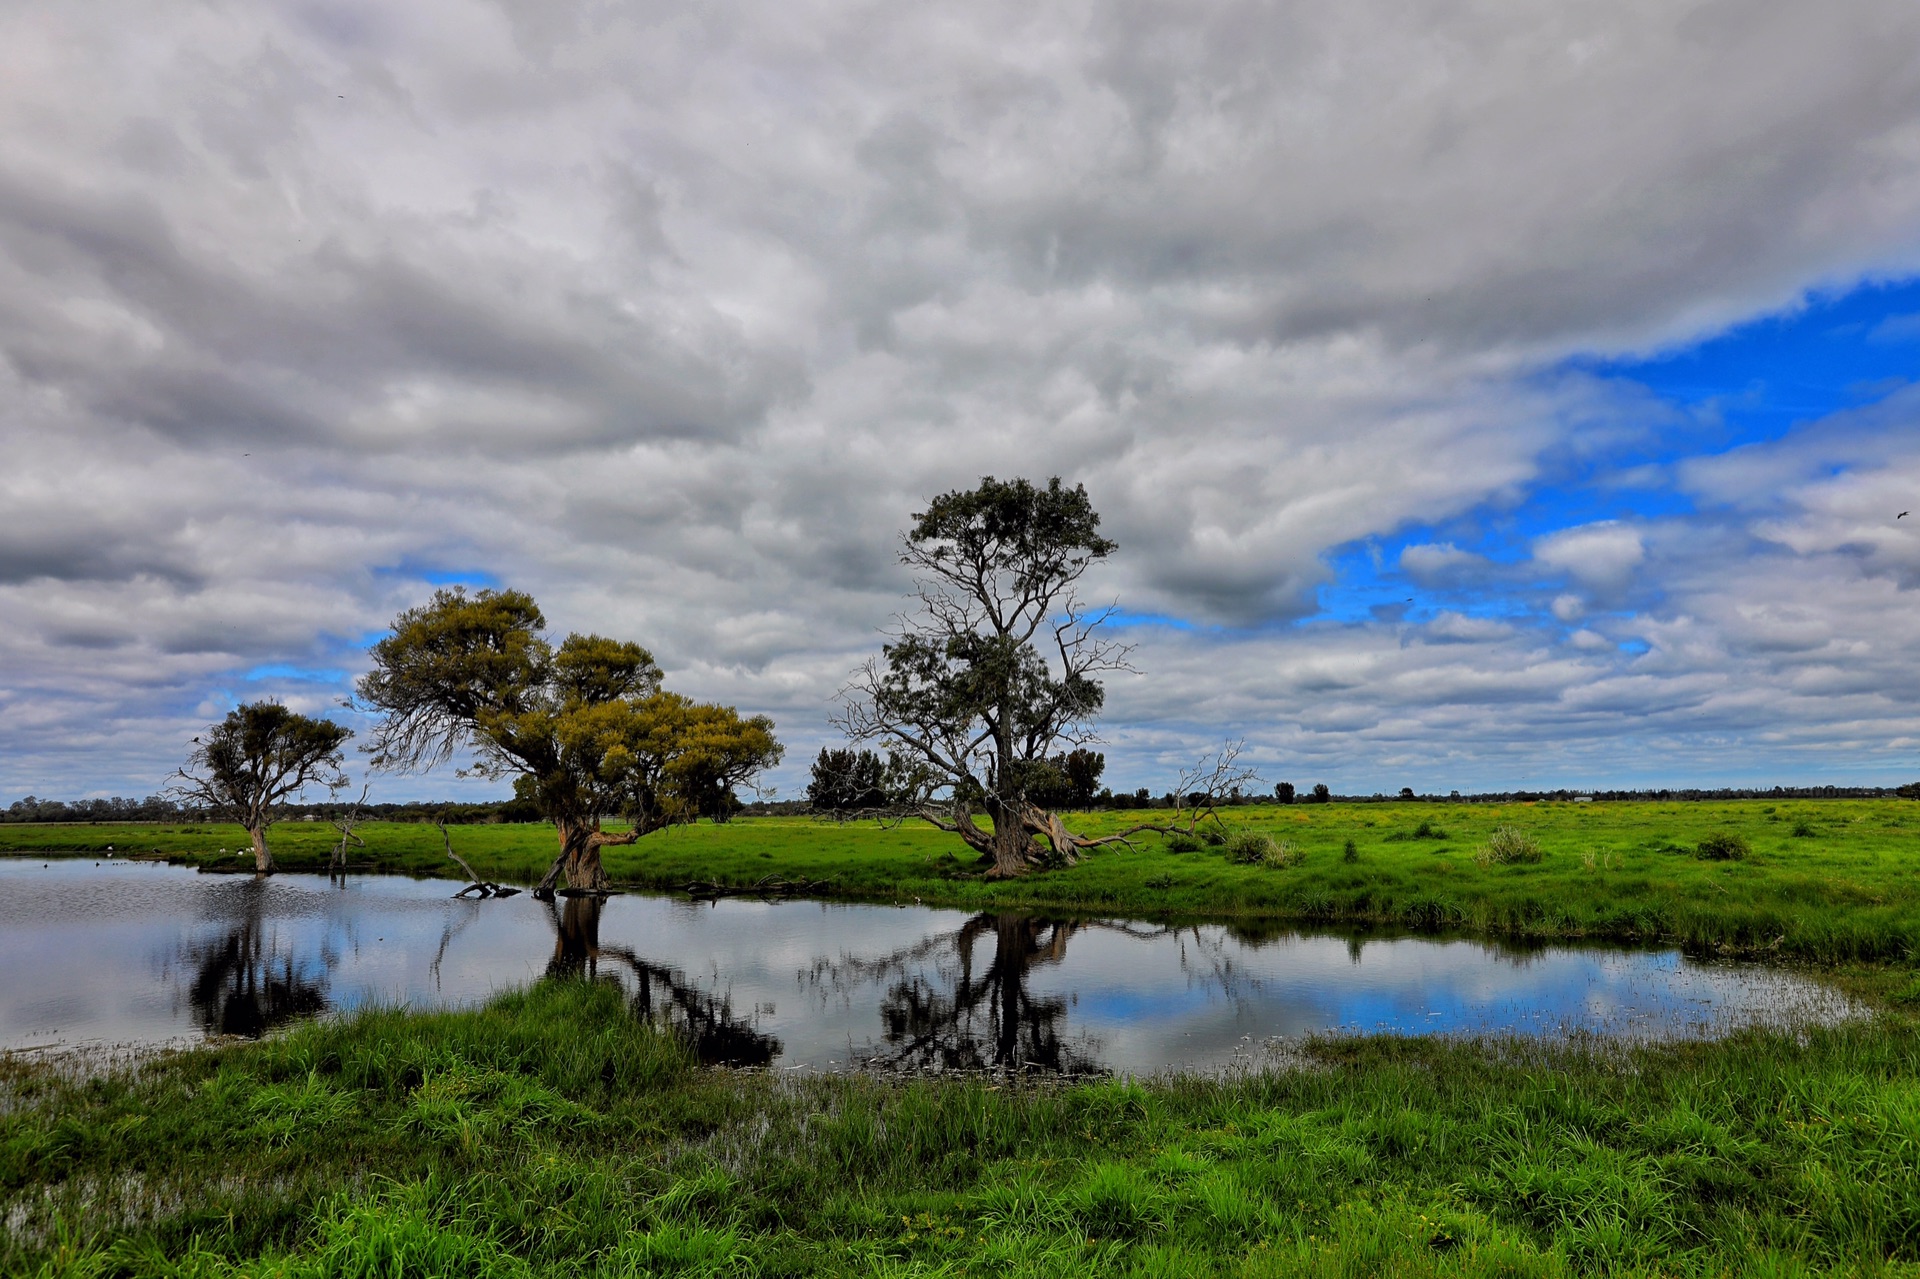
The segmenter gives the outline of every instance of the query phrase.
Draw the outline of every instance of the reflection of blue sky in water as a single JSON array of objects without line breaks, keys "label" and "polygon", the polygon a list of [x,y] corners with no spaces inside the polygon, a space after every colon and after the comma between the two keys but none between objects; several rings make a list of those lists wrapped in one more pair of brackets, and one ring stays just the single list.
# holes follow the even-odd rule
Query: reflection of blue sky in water
[{"label": "reflection of blue sky in water", "polygon": [[[1254,944],[1219,926],[1160,930],[1148,925],[1012,926],[976,919],[971,930],[974,981],[1000,961],[1009,980],[984,992],[973,1012],[937,1029],[992,1056],[994,1017],[1015,1003],[1036,1018],[1037,1034],[1115,1071],[1224,1065],[1269,1039],[1330,1030],[1558,1035],[1570,1030],[1645,1038],[1715,1033],[1748,1023],[1841,1015],[1846,1001],[1800,976],[1747,967],[1693,964],[1674,953],[1562,948],[1519,953],[1481,942],[1287,935]],[[364,877],[337,889],[318,876],[207,876],[154,864],[0,861],[0,1046],[188,1038],[212,1021],[191,990],[213,951],[231,955],[234,938],[252,939],[250,978],[280,975],[333,1010],[396,1001],[419,1007],[469,1004],[540,977],[555,954],[556,926],[550,909],[526,896],[500,901],[450,900],[450,882]],[[778,1066],[830,1068],[887,1051],[882,1004],[911,987],[936,1014],[947,1015],[962,974],[961,939],[973,916],[952,910],[734,901],[708,904],[626,895],[609,900],[599,926],[599,974],[633,982],[614,953],[623,948],[723,1004],[738,1024],[780,1041]],[[225,999],[252,997],[222,969]]]}]

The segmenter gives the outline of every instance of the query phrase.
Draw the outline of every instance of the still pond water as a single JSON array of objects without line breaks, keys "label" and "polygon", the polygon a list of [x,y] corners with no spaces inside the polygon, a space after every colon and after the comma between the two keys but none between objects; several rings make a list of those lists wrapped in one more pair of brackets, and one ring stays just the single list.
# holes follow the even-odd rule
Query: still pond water
[{"label": "still pond water", "polygon": [[812,1070],[1005,1068],[1145,1073],[1256,1064],[1277,1045],[1309,1033],[1339,1031],[1560,1036],[1574,1031],[1644,1040],[1713,1036],[1744,1025],[1840,1019],[1854,1011],[1843,996],[1795,973],[1691,960],[1676,952],[1564,947],[1518,949],[1487,942],[1249,930],[1245,925],[1179,926],[901,907],[726,900],[712,905],[644,895],[561,901],[452,899],[449,881],[366,875],[337,885],[318,875],[207,875],[161,864],[0,858],[0,1050],[58,1045],[186,1043],[208,1034],[256,1035],[296,1018],[380,1002],[429,1007],[468,1005],[550,974],[582,973],[622,983],[638,1010],[677,1022],[710,1061]]}]

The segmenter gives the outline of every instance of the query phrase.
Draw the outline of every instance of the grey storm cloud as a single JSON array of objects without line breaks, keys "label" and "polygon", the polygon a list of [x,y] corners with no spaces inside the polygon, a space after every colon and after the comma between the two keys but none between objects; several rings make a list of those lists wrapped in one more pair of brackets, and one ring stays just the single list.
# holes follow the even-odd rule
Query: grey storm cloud
[{"label": "grey storm cloud", "polygon": [[1113,689],[1115,771],[1158,775],[1224,732],[1343,777],[1417,765],[1495,781],[1542,736],[1577,727],[1561,764],[1604,772],[1634,732],[1710,767],[1717,733],[1790,757],[1806,741],[1920,738],[1910,704],[1869,685],[1913,674],[1894,622],[1914,552],[1866,524],[1856,504],[1914,479],[1916,463],[1855,429],[1846,478],[1804,463],[1846,424],[1679,470],[1675,483],[1717,505],[1708,527],[1576,529],[1542,537],[1532,566],[1474,564],[1438,545],[1405,560],[1416,576],[1501,583],[1538,619],[1312,622],[1331,550],[1513,498],[1561,464],[1663,424],[1647,404],[1561,367],[1570,356],[1658,350],[1833,285],[1920,268],[1920,10],[1902,0],[1843,3],[1300,4],[619,5],[424,0],[419,4],[21,6],[0,15],[0,719],[0,789],[62,793],[155,786],[192,730],[233,699],[268,693],[324,709],[363,661],[364,638],[429,590],[426,573],[480,573],[533,590],[557,623],[644,638],[681,688],[775,714],[797,760],[827,736],[826,706],[901,603],[893,539],[926,496],[997,473],[1083,480],[1123,549],[1091,586],[1130,610],[1193,625],[1139,631],[1142,678]]}]

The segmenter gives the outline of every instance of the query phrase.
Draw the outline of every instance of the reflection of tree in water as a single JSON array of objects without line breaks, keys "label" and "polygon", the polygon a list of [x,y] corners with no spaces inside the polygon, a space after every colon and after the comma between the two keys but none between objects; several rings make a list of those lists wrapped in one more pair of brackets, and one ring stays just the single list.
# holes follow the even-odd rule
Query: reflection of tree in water
[{"label": "reflection of tree in water", "polygon": [[[986,1070],[1049,1073],[1095,1073],[1104,1069],[1085,1047],[1073,1045],[1062,1031],[1070,1003],[1064,996],[1035,996],[1028,987],[1032,969],[1063,960],[1069,939],[1087,924],[1011,914],[976,915],[952,933],[937,934],[891,955],[872,960],[852,959],[817,966],[813,977],[839,987],[891,979],[880,1006],[883,1042],[860,1053],[868,1065],[910,1070]],[[932,979],[920,965],[945,958]],[[993,949],[987,953],[981,942],[991,936]]]},{"label": "reflection of tree in water", "polygon": [[297,957],[265,924],[266,880],[260,879],[237,885],[239,908],[223,933],[185,946],[183,956],[192,973],[186,993],[198,1024],[208,1033],[256,1037],[292,1019],[314,1015],[326,1009],[328,979],[337,957],[329,946],[322,949],[317,970]]},{"label": "reflection of tree in water", "polygon": [[[968,920],[952,937],[958,963],[950,988],[937,988],[918,972],[894,982],[880,1007],[885,1045],[874,1063],[909,1069],[1008,1070],[1050,1073],[1092,1073],[1102,1069],[1096,1059],[1066,1042],[1061,1034],[1069,1003],[1065,996],[1035,996],[1029,989],[1029,974],[1034,967],[1059,962],[1079,924],[1008,914],[983,914]],[[981,939],[993,937],[991,957],[978,953]]]},{"label": "reflection of tree in water", "polygon": [[882,1042],[857,1051],[860,1061],[883,1068],[911,1070],[973,1070],[1048,1073],[1104,1073],[1094,1040],[1068,1031],[1069,996],[1033,994],[1028,981],[1036,968],[1063,962],[1070,938],[1094,930],[1175,946],[1178,965],[1190,978],[1236,1000],[1257,991],[1260,985],[1235,962],[1220,928],[1180,927],[1118,921],[1063,921],[1012,913],[982,913],[952,932],[938,933],[883,957],[819,961],[812,972],[813,983],[846,992],[871,982],[887,982],[881,1005]]},{"label": "reflection of tree in water", "polygon": [[548,914],[556,934],[555,949],[546,971],[547,978],[600,980],[602,961],[615,961],[632,974],[634,984],[632,1001],[635,1015],[664,1020],[690,1043],[703,1065],[765,1066],[780,1052],[780,1041],[753,1028],[751,1024],[734,1016],[728,999],[699,990],[679,971],[644,960],[630,948],[601,942],[599,929],[606,899],[596,896],[565,897],[563,906],[547,903]]}]

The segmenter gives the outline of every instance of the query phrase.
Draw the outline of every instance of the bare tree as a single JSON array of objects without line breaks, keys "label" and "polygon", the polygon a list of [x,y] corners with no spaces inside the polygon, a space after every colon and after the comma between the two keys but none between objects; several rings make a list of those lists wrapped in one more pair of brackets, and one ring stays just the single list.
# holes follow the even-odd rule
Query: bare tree
[{"label": "bare tree", "polygon": [[241,705],[197,738],[185,764],[176,773],[168,793],[187,805],[206,807],[242,825],[252,841],[257,873],[271,873],[275,868],[266,833],[282,814],[285,801],[314,784],[335,791],[346,785],[340,750],[352,731],[326,720],[301,715],[276,702],[263,701]]},{"label": "bare tree", "polygon": [[336,874],[345,877],[347,849],[350,845],[362,848],[366,846],[365,840],[354,832],[354,827],[357,823],[360,809],[366,800],[371,786],[364,785],[359,797],[352,802],[340,816],[333,819],[332,824],[341,837],[330,855],[329,868],[330,877]]},{"label": "bare tree", "polygon": [[[916,570],[917,615],[903,618],[893,640],[851,677],[835,722],[852,740],[885,744],[890,755],[888,811],[949,830],[978,852],[994,877],[1021,875],[1034,865],[1071,864],[1083,850],[1146,830],[1191,829],[1199,813],[1179,811],[1170,823],[1146,823],[1097,840],[1079,836],[1038,800],[1060,783],[1053,753],[1096,741],[1092,723],[1105,701],[1100,675],[1127,670],[1129,648],[1103,633],[1113,609],[1089,609],[1077,595],[1085,571],[1113,551],[1082,486],[1066,489],[1056,476],[1043,490],[1023,479],[1003,483],[988,476],[976,489],[937,496],[904,535],[901,561]],[[1253,776],[1235,764],[1235,747],[1204,769],[1203,807],[1210,815],[1213,801]],[[977,815],[989,818],[991,831],[977,826]]]}]

